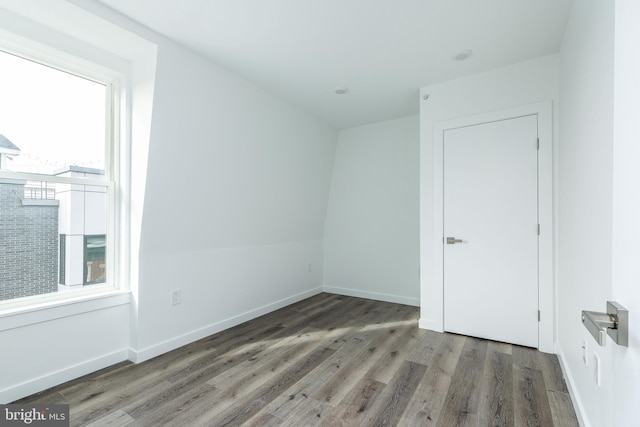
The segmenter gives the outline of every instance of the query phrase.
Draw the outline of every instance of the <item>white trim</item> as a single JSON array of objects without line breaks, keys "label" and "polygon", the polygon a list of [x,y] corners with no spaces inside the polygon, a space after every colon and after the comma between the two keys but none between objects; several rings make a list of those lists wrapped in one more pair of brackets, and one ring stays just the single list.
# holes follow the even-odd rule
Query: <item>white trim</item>
[{"label": "white trim", "polygon": [[128,358],[135,363],[140,363],[185,345],[225,330],[292,304],[321,293],[322,289],[318,287],[262,306],[217,322],[170,339],[139,350],[130,348]]},{"label": "white trim", "polygon": [[363,298],[407,305],[419,307],[420,305],[420,299],[382,293],[358,290],[344,288],[323,286],[323,292],[341,295]]},{"label": "white trim", "polygon": [[114,278],[114,284],[119,290],[131,291],[131,252],[130,219],[132,210],[130,197],[132,184],[131,167],[132,160],[131,151],[131,137],[127,129],[130,124],[132,111],[131,105],[126,105],[130,90],[131,74],[127,73],[111,83],[110,87],[112,94],[108,97],[111,101],[109,117],[111,121],[110,136],[111,142],[109,146],[112,151],[107,158],[111,163],[111,171],[116,182],[108,197],[114,209],[109,211],[113,216],[113,221],[108,221],[109,231],[113,233],[114,244],[107,248],[108,258],[114,261],[107,272]]},{"label": "white trim", "polygon": [[[64,35],[52,29],[43,27],[29,20],[5,10],[0,10],[0,18],[7,18],[3,22],[3,27],[0,31],[0,50],[4,52],[39,64],[51,67],[100,84],[118,78],[120,71],[114,71],[114,67],[120,70],[128,70],[131,65],[119,57],[111,54],[78,40],[72,40],[73,48],[68,47],[70,40]],[[80,53],[80,49],[94,52],[90,58],[84,52]],[[65,48],[60,48],[61,37],[65,39]],[[107,58],[109,66],[103,65]],[[13,25],[4,25],[10,22]]]},{"label": "white trim", "polygon": [[80,377],[97,371],[123,361],[127,360],[127,349],[121,349],[116,351],[52,372],[37,378],[31,379],[22,383],[0,390],[0,403],[5,402],[11,402],[16,400]]},{"label": "white trim", "polygon": [[554,353],[555,331],[554,290],[553,273],[553,222],[552,199],[553,195],[552,180],[553,176],[552,161],[552,102],[547,101],[466,117],[453,119],[434,123],[433,138],[433,240],[434,260],[433,285],[434,299],[440,302],[440,312],[432,314],[431,319],[420,319],[420,327],[441,332],[444,330],[444,300],[443,285],[444,281],[443,214],[443,139],[445,130],[531,115],[538,115],[538,134],[540,141],[538,172],[539,219],[541,230],[539,241],[539,308],[541,312],[541,319],[539,323],[539,331],[538,348],[543,352]]},{"label": "white trim", "polygon": [[[418,322],[418,326],[420,329],[435,330],[436,330],[433,325],[435,325],[434,324],[433,320],[422,318],[420,318]],[[438,331],[441,332],[443,331]]]},{"label": "white trim", "polygon": [[589,427],[591,426],[586,415],[582,401],[579,394],[575,388],[573,378],[570,371],[567,367],[567,363],[562,348],[558,347],[557,354],[562,372],[567,384],[569,393],[575,412],[576,416],[581,427]]},{"label": "white trim", "polygon": [[0,313],[0,332],[39,323],[51,321],[62,318],[104,309],[117,306],[130,304],[131,296],[127,291],[102,290],[92,291],[79,291],[75,293],[58,292],[55,299],[41,299],[28,304],[12,305],[8,304]]},{"label": "white trim", "polygon": [[17,180],[36,181],[47,182],[62,183],[86,185],[95,186],[108,187],[112,186],[112,182],[105,180],[98,180],[89,178],[75,177],[66,177],[55,175],[50,175],[34,173],[2,170],[0,172],[0,179],[7,180]]}]

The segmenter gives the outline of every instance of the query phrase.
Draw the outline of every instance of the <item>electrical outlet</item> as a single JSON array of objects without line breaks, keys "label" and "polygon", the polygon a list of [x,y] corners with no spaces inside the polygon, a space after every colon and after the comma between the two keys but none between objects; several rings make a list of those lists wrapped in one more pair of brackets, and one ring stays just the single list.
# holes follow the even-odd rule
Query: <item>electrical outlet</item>
[{"label": "electrical outlet", "polygon": [[173,290],[171,293],[171,303],[172,305],[176,305],[181,304],[182,300],[182,293],[181,289],[176,289],[178,290]]},{"label": "electrical outlet", "polygon": [[601,383],[600,365],[600,361],[598,355],[594,353],[594,359],[593,357],[594,367],[594,372],[593,370],[594,376],[594,382],[595,380],[597,386],[599,387]]},{"label": "electrical outlet", "polygon": [[582,344],[582,358],[585,366],[588,366],[588,352],[587,343],[585,339],[583,339]]}]

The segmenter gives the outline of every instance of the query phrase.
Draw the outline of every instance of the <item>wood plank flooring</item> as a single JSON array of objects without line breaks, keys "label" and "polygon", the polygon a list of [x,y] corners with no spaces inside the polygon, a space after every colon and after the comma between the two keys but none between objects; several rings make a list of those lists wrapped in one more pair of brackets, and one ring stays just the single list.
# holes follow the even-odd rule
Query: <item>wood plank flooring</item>
[{"label": "wood plank flooring", "polygon": [[69,403],[72,426],[403,426],[579,426],[556,357],[532,349],[447,333],[443,334],[417,329],[418,309],[414,307],[330,294],[321,294],[193,343],[138,365],[124,362],[21,400],[22,403]]}]

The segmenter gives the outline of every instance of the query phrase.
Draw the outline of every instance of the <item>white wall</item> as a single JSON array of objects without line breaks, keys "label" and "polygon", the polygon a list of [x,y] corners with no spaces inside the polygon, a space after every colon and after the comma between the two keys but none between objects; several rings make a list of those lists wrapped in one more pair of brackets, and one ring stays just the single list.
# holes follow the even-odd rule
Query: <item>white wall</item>
[{"label": "white wall", "polygon": [[[159,45],[150,150],[140,257],[140,280],[138,300],[138,338],[135,359],[142,360],[319,291],[322,284],[322,238],[337,132],[277,98],[172,43],[160,41]],[[170,306],[171,290],[182,289],[182,305]],[[308,272],[309,262],[317,267]]]},{"label": "white wall", "polygon": [[[73,304],[63,313],[44,309],[41,321],[14,326],[15,316],[0,317],[0,338],[3,347],[13,345],[11,354],[3,351],[0,378],[0,401],[9,401],[127,358],[143,360],[320,291],[322,283],[322,240],[337,131],[240,78],[93,2],[73,1],[151,41],[159,57],[147,56],[138,64],[131,60],[134,109],[132,120],[123,131],[133,136],[133,151],[130,236],[132,251],[131,277],[124,277],[131,289],[131,305],[115,297],[96,310],[89,302]],[[93,37],[98,29],[112,28],[101,39],[122,38],[115,28],[91,17],[66,1],[40,1],[37,6],[7,2],[35,20],[46,22],[68,34],[58,40],[64,45],[81,39],[82,27]],[[46,358],[27,344],[44,334],[60,344],[46,349]],[[182,304],[174,306],[169,303],[172,289],[182,288]],[[5,375],[6,367],[18,364],[38,369],[16,370],[15,375]],[[67,20],[55,21],[56,16],[66,13]],[[14,18],[3,21],[19,28]],[[147,114],[153,101],[153,117]],[[151,71],[151,81],[143,78]],[[315,267],[308,272],[309,262]]]},{"label": "white wall", "polygon": [[559,89],[559,55],[551,55],[488,72],[427,87],[421,89],[420,112],[420,215],[421,315],[420,326],[441,331],[443,320],[442,282],[436,279],[434,265],[434,238],[433,234],[434,214],[433,184],[433,141],[434,123],[445,120],[491,112],[543,101],[553,101],[554,130],[553,129],[554,150],[557,150],[557,104]]},{"label": "white wall", "polygon": [[[131,359],[141,361],[320,291],[322,283],[322,238],[337,132],[302,111],[208,61],[161,37],[133,26],[134,31],[152,39],[158,50],[153,98],[153,118],[150,124],[151,139],[140,245],[138,285],[133,288]],[[182,304],[172,307],[170,295],[173,289],[182,289]],[[108,15],[117,23],[131,27],[127,20],[98,9],[97,13]],[[317,266],[308,273],[308,263]]]},{"label": "white wall", "polygon": [[324,287],[325,291],[419,306],[419,118],[417,115],[339,131],[324,237]]},{"label": "white wall", "polygon": [[126,359],[129,345],[128,315],[129,295],[124,294],[115,297],[99,298],[51,308],[0,316],[0,341],[2,349],[0,356],[0,403],[7,403],[22,397],[105,367]]},{"label": "white wall", "polygon": [[[558,214],[557,237],[558,335],[558,351],[573,389],[579,411],[585,416],[585,425],[600,426],[611,425],[611,382],[610,359],[611,344],[600,348],[581,323],[581,310],[604,311],[606,302],[611,297],[612,199],[613,155],[613,72],[614,3],[595,0],[574,1],[561,52],[561,91],[559,171],[557,179],[559,184],[557,204]],[[602,386],[598,388],[593,379],[593,353],[598,353],[602,363]],[[584,339],[587,344],[589,367],[583,365],[581,345]]]}]

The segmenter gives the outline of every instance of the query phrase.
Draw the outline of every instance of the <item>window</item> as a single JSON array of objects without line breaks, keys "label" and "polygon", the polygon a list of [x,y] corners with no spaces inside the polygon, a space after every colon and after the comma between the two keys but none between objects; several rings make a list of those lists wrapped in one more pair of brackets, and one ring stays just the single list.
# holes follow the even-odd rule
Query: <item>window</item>
[{"label": "window", "polygon": [[100,235],[98,236],[84,236],[84,284],[101,283],[105,282],[106,273],[105,269],[106,263],[106,235]]},{"label": "window", "polygon": [[97,66],[93,68],[82,61],[67,60],[52,62],[29,51],[29,55],[1,50],[0,67],[4,75],[0,82],[0,207],[0,301],[23,299],[28,303],[31,299],[99,287],[113,287],[114,263],[116,179],[115,172],[117,147],[115,143],[112,112],[115,94],[115,77]]}]

